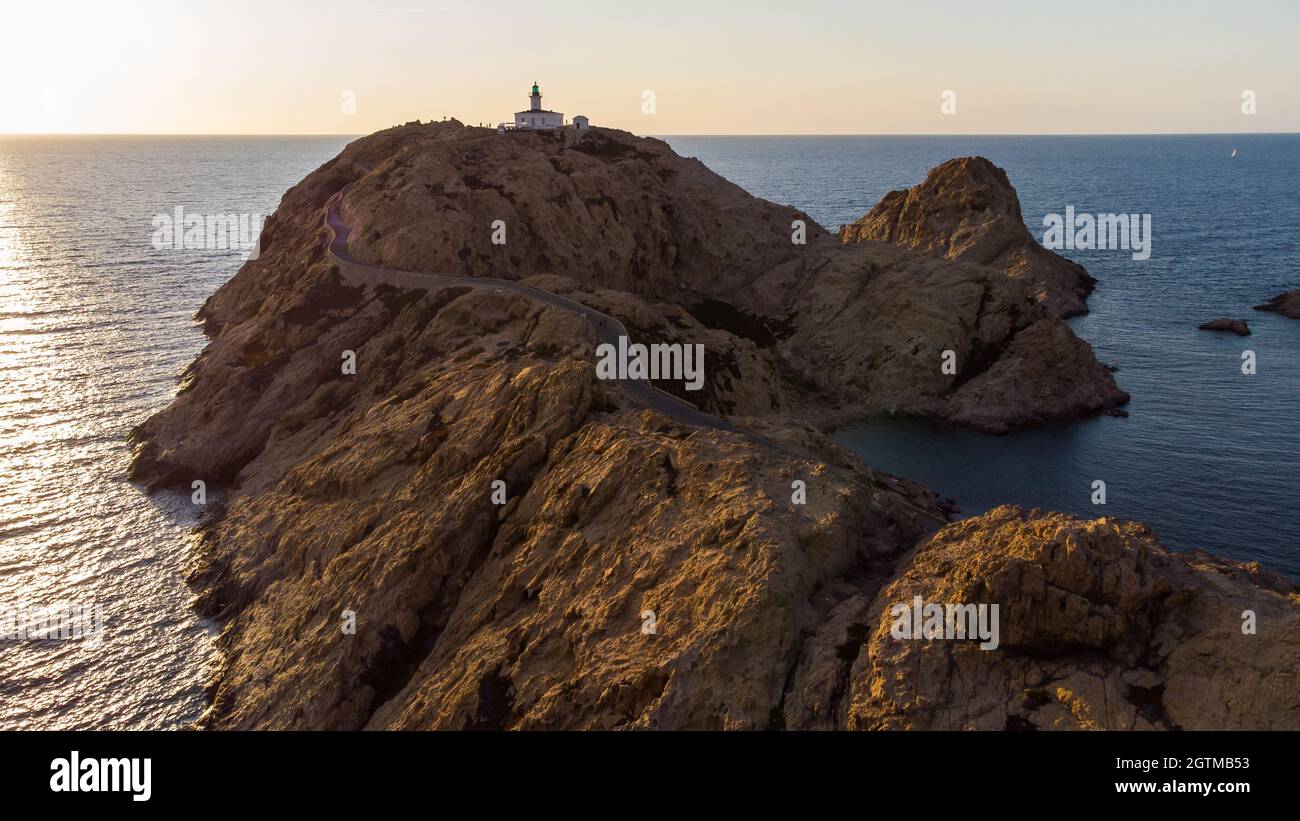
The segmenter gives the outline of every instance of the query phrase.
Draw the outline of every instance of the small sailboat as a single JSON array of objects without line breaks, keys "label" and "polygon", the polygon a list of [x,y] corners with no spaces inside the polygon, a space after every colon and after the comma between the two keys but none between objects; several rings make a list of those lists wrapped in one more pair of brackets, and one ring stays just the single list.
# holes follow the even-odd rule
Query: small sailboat
[{"label": "small sailboat", "polygon": [[1231,157],[1229,158],[1235,158],[1237,155],[1237,149],[1234,147],[1232,150]]}]

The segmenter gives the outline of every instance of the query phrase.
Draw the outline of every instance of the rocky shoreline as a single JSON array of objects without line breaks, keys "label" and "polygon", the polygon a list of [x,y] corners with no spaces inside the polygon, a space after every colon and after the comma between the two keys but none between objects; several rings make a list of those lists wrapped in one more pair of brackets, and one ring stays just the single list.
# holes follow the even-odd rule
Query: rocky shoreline
[{"label": "rocky shoreline", "polygon": [[[1129,398],[1064,319],[1081,312],[1094,283],[1083,269],[1034,243],[1006,175],[982,157],[951,160],[834,235],[795,210],[757,199],[660,142],[615,131],[499,134],[450,122],[401,126],[358,140],[288,192],[264,229],[260,254],[206,302],[200,315],[211,338],[171,406],[136,428],[132,479],[152,485],[227,485],[226,507],[208,517],[190,575],[201,611],[223,621],[222,657],[205,728],[1165,728],[1297,726],[1300,589],[1258,568],[1197,555],[1169,555],[1143,526],[1004,508],[965,521],[924,487],[873,470],[824,435],[833,423],[888,412],[997,432],[1117,411]],[[597,333],[579,313],[517,293],[458,284],[454,276],[515,280],[618,320],[637,341],[705,345],[704,390],[667,380],[659,386],[729,425],[706,429],[643,406],[623,385],[594,376]],[[1004,630],[996,652],[967,641],[899,641],[889,636],[889,603],[912,599],[1000,603]],[[348,254],[374,267],[452,275],[448,282],[392,286],[347,280],[329,251],[325,215],[332,201],[350,230]],[[1243,610],[1257,614],[1257,634],[1240,631]],[[355,374],[339,368],[346,351],[355,353]]]}]

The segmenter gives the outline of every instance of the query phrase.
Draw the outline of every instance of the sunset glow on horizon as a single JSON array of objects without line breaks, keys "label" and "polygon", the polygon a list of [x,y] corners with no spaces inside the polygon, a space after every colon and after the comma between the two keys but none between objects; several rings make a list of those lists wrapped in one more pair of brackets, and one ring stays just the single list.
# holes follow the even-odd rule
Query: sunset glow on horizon
[{"label": "sunset glow on horizon", "polygon": [[[0,68],[11,81],[0,109],[0,133],[245,134],[362,134],[407,121],[455,117],[469,124],[497,124],[526,105],[527,87],[536,79],[554,110],[590,116],[592,123],[651,134],[964,134],[1300,132],[1300,56],[1292,43],[1300,26],[1300,7],[1283,1],[1237,4],[1100,2],[1082,10],[1057,4],[1005,3],[994,16],[977,3],[955,11],[926,2],[881,5],[841,2],[660,3],[631,7],[577,0],[553,3],[390,0],[368,4],[319,2],[188,4],[145,0],[122,7],[86,2],[5,5]],[[1243,117],[1242,94],[1254,91],[1258,112]],[[955,93],[955,113],[940,111],[946,90]],[[654,114],[642,111],[645,91],[655,92]]]}]

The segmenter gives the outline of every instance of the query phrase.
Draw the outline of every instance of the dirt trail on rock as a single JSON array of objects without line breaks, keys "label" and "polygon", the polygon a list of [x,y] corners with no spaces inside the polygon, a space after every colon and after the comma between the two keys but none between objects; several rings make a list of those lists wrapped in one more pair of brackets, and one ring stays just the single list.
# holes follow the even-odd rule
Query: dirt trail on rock
[{"label": "dirt trail on rock", "polygon": [[[350,230],[337,210],[353,183],[340,190],[330,201],[327,208],[326,223],[331,235],[327,251],[345,279],[375,285],[387,285],[402,289],[422,289],[465,286],[501,292],[508,291],[578,314],[584,318],[599,340],[617,346],[620,335],[631,339],[631,335],[620,320],[576,301],[544,290],[505,279],[405,271],[370,264],[353,257],[348,246]],[[690,426],[709,428],[742,435],[770,450],[782,450],[776,444],[757,434],[740,428],[722,419],[702,412],[688,403],[656,387],[648,380],[620,380],[634,400],[647,408]],[[909,502],[901,493],[890,491],[889,496],[926,518],[942,522],[947,520]]]},{"label": "dirt trail on rock", "polygon": [[[578,314],[584,318],[597,338],[616,347],[620,336],[626,337],[631,345],[631,335],[619,320],[574,300],[511,280],[405,271],[369,264],[352,256],[347,245],[350,231],[338,211],[338,207],[353,184],[349,184],[330,200],[325,223],[332,234],[327,250],[345,279],[376,285],[382,284],[406,290],[464,286],[500,292],[508,291]],[[636,401],[648,408],[685,424],[736,433],[744,433],[740,429],[717,417],[702,412],[688,403],[656,387],[648,380],[625,379],[620,381]]]}]

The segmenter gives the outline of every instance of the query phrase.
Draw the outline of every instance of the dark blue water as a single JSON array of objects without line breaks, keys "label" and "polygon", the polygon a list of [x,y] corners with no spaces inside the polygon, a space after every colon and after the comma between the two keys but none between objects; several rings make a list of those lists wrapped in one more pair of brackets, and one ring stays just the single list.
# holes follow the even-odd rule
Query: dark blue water
[{"label": "dark blue water", "polygon": [[[1121,251],[1063,251],[1100,280],[1089,315],[1072,320],[1075,331],[1093,345],[1102,361],[1119,367],[1118,384],[1133,395],[1128,419],[1099,418],[1063,427],[992,437],[908,422],[873,422],[841,430],[837,438],[874,466],[918,481],[956,500],[966,514],[1009,502],[1094,516],[1113,515],[1147,522],[1171,548],[1198,548],[1263,563],[1300,579],[1300,322],[1249,309],[1279,292],[1300,286],[1300,135],[1252,136],[1015,137],[668,137],[669,144],[759,196],[803,209],[829,229],[862,216],[886,191],[918,184],[932,166],[955,156],[983,155],[1005,169],[1019,193],[1026,225],[1041,240],[1043,215],[1074,206],[1077,212],[1151,213],[1154,245],[1150,260],[1136,261]],[[1254,335],[1244,338],[1195,330],[1199,323],[1220,316],[1247,318]],[[1247,349],[1257,352],[1258,373],[1243,376],[1240,356]],[[1092,482],[1106,481],[1107,503],[1092,505]]]}]

